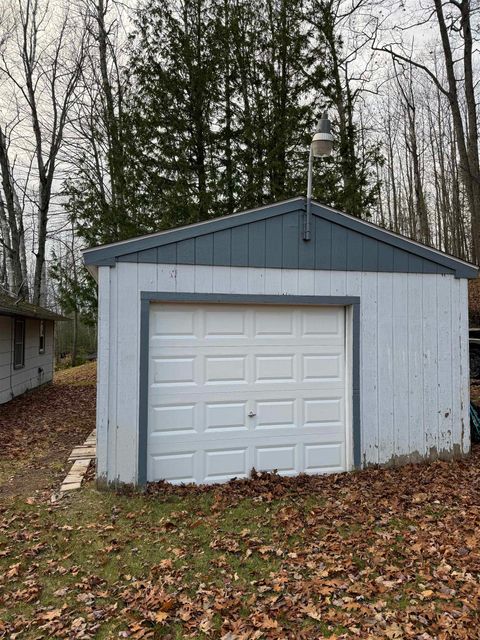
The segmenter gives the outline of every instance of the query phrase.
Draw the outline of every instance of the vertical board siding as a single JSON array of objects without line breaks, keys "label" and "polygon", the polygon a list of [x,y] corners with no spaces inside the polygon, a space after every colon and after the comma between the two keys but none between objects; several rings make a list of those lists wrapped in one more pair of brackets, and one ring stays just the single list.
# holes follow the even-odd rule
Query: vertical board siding
[{"label": "vertical board siding", "polygon": [[455,274],[456,263],[445,265],[443,261],[437,263],[435,254],[418,253],[419,247],[407,242],[402,250],[395,245],[395,240],[388,235],[369,235],[367,229],[363,231],[355,228],[359,221],[351,220],[352,228],[342,215],[338,223],[331,219],[330,213],[325,217],[316,213],[314,205],[310,223],[310,241],[304,241],[302,230],[305,218],[305,211],[303,207],[280,214],[217,230],[207,231],[199,229],[197,237],[174,240],[170,236],[158,238],[159,245],[116,256],[117,262],[142,263],[151,262],[176,265],[187,264],[225,266],[309,269],[343,271],[426,273],[435,273]]},{"label": "vertical board siding", "polygon": [[266,220],[265,256],[265,261],[271,268],[279,268],[282,266],[283,258],[283,240],[282,242],[283,227],[282,216],[277,216]]},{"label": "vertical board siding", "polygon": [[375,272],[378,268],[378,245],[377,241],[371,238],[367,237],[363,237],[363,246],[362,267],[362,271]]},{"label": "vertical board siding", "polygon": [[[221,293],[225,291],[230,289],[231,281],[231,275],[230,270],[220,269],[214,269],[212,276],[212,285],[214,293]],[[177,281],[177,290],[182,290],[179,289],[178,280]]]},{"label": "vertical board siding", "polygon": [[[282,295],[282,271],[279,269],[265,269],[265,289],[273,295]],[[233,286],[232,291],[233,293]]]},{"label": "vertical board siding", "polygon": [[248,226],[249,232],[248,237],[249,245],[248,249],[249,253],[249,264],[253,267],[265,267],[266,261],[266,224],[264,220],[251,224]]},{"label": "vertical board siding", "polygon": [[[437,304],[439,349],[438,358],[438,400],[439,422],[439,445],[441,450],[450,451],[452,444],[453,418],[452,413],[453,396],[452,391],[452,361],[453,349],[446,349],[443,345],[447,344],[451,345],[453,340],[452,329],[452,283],[451,279],[442,275],[437,280]],[[459,326],[455,332],[459,335]]]},{"label": "vertical board siding", "polygon": [[243,266],[248,263],[249,255],[248,251],[249,247],[248,236],[248,225],[244,225],[232,230],[231,247],[231,266]]},{"label": "vertical board siding", "polygon": [[109,371],[108,371],[110,356],[109,329],[109,314],[111,306],[110,299],[110,275],[111,269],[107,267],[100,267],[98,275],[98,334],[97,339],[98,343],[97,376],[96,434],[97,450],[97,476],[103,480],[107,478],[108,462],[107,458],[108,452],[109,386]]},{"label": "vertical board siding", "polygon": [[329,265],[331,265],[332,247],[332,225],[323,219],[316,219],[315,222],[316,233],[315,240],[315,268],[318,270],[329,269]]},{"label": "vertical board siding", "polygon": [[[409,402],[409,417],[408,421],[409,433],[409,453],[421,457],[425,451],[425,445],[423,417],[424,394],[423,355],[423,335],[422,326],[423,310],[422,297],[423,293],[421,276],[415,274],[408,278],[408,316],[407,321],[408,325],[408,356],[409,378],[408,394]],[[432,313],[437,312],[433,308]]]},{"label": "vertical board siding", "polygon": [[170,244],[158,247],[157,262],[173,263],[177,263],[177,245],[175,242],[174,244]]},{"label": "vertical board siding", "polygon": [[361,385],[360,389],[362,410],[362,457],[365,464],[378,464],[380,460],[378,446],[378,363],[377,352],[378,348],[377,337],[377,326],[378,316],[377,312],[378,274],[362,273],[361,298],[360,304],[361,312]]},{"label": "vertical board siding", "polygon": [[119,264],[116,268],[118,269],[117,328],[117,379],[125,382],[117,386],[117,422],[116,465],[115,479],[130,483],[135,480],[137,467],[135,454],[137,446],[138,432],[138,395],[139,361],[138,339],[139,333],[138,276],[139,271],[147,272],[150,265]]},{"label": "vertical board siding", "polygon": [[231,229],[227,229],[225,230],[219,231],[213,234],[213,265],[220,265],[225,264],[231,254]]},{"label": "vertical board siding", "polygon": [[332,228],[332,257],[331,268],[337,270],[344,269],[347,262],[347,231],[346,227],[334,226]]},{"label": "vertical board siding", "polygon": [[431,398],[438,398],[438,350],[439,340],[437,322],[439,316],[431,311],[437,307],[437,277],[433,275],[424,275],[422,279],[422,289],[423,311],[422,315],[424,378],[423,416],[425,443],[425,450],[427,454],[431,451],[438,451],[439,440],[437,403],[432,402]]},{"label": "vertical board siding", "polygon": [[[109,268],[110,272],[110,301],[109,324],[109,378],[108,395],[109,399],[108,420],[108,450],[107,459],[108,463],[107,476],[108,483],[116,482],[117,474],[117,460],[116,456],[117,446],[117,401],[118,393],[125,393],[127,388],[127,381],[124,375],[118,376],[117,362],[119,347],[117,338],[118,330],[118,326],[120,322],[118,304],[119,270]],[[118,475],[122,480],[124,477],[123,472],[119,472]],[[135,313],[136,308],[130,309],[130,313]],[[128,387],[130,394],[131,388],[131,384]]]},{"label": "vertical board siding", "polygon": [[[213,293],[213,267],[209,266],[195,266],[195,277],[194,281],[195,291],[201,291],[207,293]],[[163,282],[159,277],[159,287],[162,287]],[[171,290],[169,289],[160,289],[161,290]]]},{"label": "vertical board siding", "polygon": [[[444,452],[456,445],[459,451],[468,452],[470,444],[468,428],[468,352],[467,281],[440,274],[411,274],[282,269],[160,264],[126,263],[110,270],[110,303],[109,350],[100,350],[99,356],[109,361],[109,385],[108,480],[130,483],[136,479],[138,419],[138,392],[140,291],[156,291],[285,295],[335,295],[360,296],[360,376],[362,447],[362,464],[405,462],[414,452],[418,456]],[[369,260],[372,265],[378,260],[375,246]],[[265,224],[265,250],[268,254],[268,224]],[[368,248],[364,244],[362,258],[366,258]],[[282,245],[293,257],[295,251]],[[321,241],[316,235],[315,246]],[[324,251],[332,250],[329,243]]]},{"label": "vertical board siding", "polygon": [[[462,323],[462,307],[463,301],[461,297],[461,280],[457,280],[452,283],[452,325],[453,329],[452,352],[452,363],[461,362],[461,345],[463,328]],[[463,381],[461,367],[452,367],[452,386],[453,394],[452,401],[453,405],[452,408],[453,416],[462,415],[462,397],[461,386]],[[462,427],[463,421],[453,419],[453,430],[452,439],[453,443],[458,443],[463,441]],[[459,334],[455,340],[455,326],[461,327]]]},{"label": "vertical board siding", "polygon": [[[305,216],[303,213],[299,221],[299,233],[297,238],[299,257],[298,267],[303,270],[311,270],[315,269],[315,252],[317,229],[315,222],[315,217],[310,222],[310,241],[304,241],[303,236],[303,229],[305,222]],[[265,264],[269,267],[273,265]]]},{"label": "vertical board siding", "polygon": [[295,269],[282,269],[282,295],[298,295],[299,270]]},{"label": "vertical board siding", "polygon": [[283,258],[282,267],[286,268],[297,269],[299,264],[299,249],[298,238],[300,234],[299,224],[301,219],[296,213],[290,213],[282,216],[283,232],[283,250],[282,248]]},{"label": "vertical board siding", "polygon": [[[177,243],[177,259],[179,263],[184,264],[194,264],[195,260],[195,240],[196,239],[192,238],[181,241]],[[157,264],[159,260],[155,260],[155,264]]]},{"label": "vertical board siding", "polygon": [[331,273],[331,280],[330,289],[331,295],[343,296],[347,294],[346,286],[347,280],[347,272],[341,271],[335,271]]},{"label": "vertical board siding", "polygon": [[348,230],[347,235],[347,269],[361,272],[363,266],[362,262],[363,256],[363,241],[361,241],[361,236],[356,232],[352,230]]},{"label": "vertical board siding", "polygon": [[378,432],[379,460],[388,460],[394,456],[394,427],[393,394],[394,389],[393,378],[393,325],[392,321],[393,311],[393,294],[394,294],[392,273],[378,273],[377,318],[377,355],[378,389],[377,397],[378,401],[378,422],[377,426]]},{"label": "vertical board siding", "polygon": [[392,279],[393,296],[392,301],[392,324],[393,358],[394,365],[392,376],[392,385],[394,425],[393,439],[394,443],[394,455],[396,459],[400,460],[402,456],[407,456],[409,452],[409,403],[408,390],[409,386],[408,349],[408,280],[401,274],[393,274]]},{"label": "vertical board siding", "polygon": [[213,246],[214,244],[213,239],[213,234],[207,234],[209,235],[199,236],[195,238],[195,260],[196,264],[201,265],[213,265]]},{"label": "vertical board siding", "polygon": [[379,244],[378,249],[378,257],[379,269],[384,272],[393,272],[393,247],[389,245],[383,244]]},{"label": "vertical board siding", "polygon": [[[470,451],[470,386],[469,343],[468,293],[468,282],[466,279],[458,280],[460,303],[460,368],[461,410],[461,439],[462,446],[461,451],[465,452]],[[454,420],[458,419],[456,414]],[[457,339],[456,334],[453,339]]]}]

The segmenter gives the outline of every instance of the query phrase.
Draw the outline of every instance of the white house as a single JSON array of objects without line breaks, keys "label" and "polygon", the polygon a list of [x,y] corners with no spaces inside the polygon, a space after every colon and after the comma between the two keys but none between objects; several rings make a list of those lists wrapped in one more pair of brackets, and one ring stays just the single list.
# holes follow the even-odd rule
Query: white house
[{"label": "white house", "polygon": [[105,483],[141,483],[162,479],[174,482],[214,483],[248,475],[251,469],[277,471],[284,474],[337,472],[379,464],[392,464],[463,455],[470,450],[467,279],[477,276],[477,267],[320,204],[312,203],[309,240],[304,240],[306,206],[304,198],[298,198],[186,227],[86,250],[83,257],[99,286],[98,408],[97,423],[98,480]]},{"label": "white house", "polygon": [[41,307],[14,298],[0,292],[0,405],[30,389],[51,381],[53,377],[54,365],[54,321],[66,319],[61,316]]}]

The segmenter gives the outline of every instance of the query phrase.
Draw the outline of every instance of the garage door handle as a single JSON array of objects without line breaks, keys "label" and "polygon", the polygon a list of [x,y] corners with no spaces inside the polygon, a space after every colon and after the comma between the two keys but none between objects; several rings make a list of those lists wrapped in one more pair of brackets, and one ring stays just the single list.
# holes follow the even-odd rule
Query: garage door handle
[{"label": "garage door handle", "polygon": [[249,417],[253,417],[257,414],[255,412],[251,411],[248,414]]}]

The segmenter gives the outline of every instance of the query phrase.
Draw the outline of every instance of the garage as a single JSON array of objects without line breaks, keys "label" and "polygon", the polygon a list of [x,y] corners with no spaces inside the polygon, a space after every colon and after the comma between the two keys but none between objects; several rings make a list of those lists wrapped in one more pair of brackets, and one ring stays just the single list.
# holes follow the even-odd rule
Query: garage
[{"label": "garage", "polygon": [[294,199],[176,229],[85,250],[84,262],[98,283],[99,322],[98,331],[97,476],[99,485],[143,484],[163,480],[174,483],[215,483],[249,475],[253,469],[286,475],[346,472],[375,465],[394,465],[463,456],[470,452],[469,411],[468,279],[477,277],[477,267],[357,218],[314,202],[307,208],[305,198]]},{"label": "garage", "polygon": [[336,306],[290,306],[207,304],[170,304],[152,303],[150,311],[148,450],[148,480],[162,478],[169,481],[207,483],[223,481],[233,477],[246,477],[251,469],[276,470],[284,474],[338,472],[348,469],[346,418],[345,308]]}]

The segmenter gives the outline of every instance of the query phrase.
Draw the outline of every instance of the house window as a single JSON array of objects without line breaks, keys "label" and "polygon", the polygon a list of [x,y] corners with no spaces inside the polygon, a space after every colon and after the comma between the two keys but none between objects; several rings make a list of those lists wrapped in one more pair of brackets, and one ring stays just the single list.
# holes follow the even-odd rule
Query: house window
[{"label": "house window", "polygon": [[41,319],[39,327],[39,351],[40,355],[45,353],[45,321]]},{"label": "house window", "polygon": [[25,320],[16,318],[14,322],[14,368],[17,369],[23,368],[25,363]]}]

